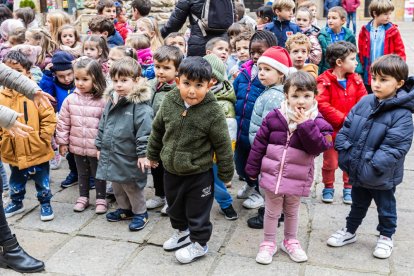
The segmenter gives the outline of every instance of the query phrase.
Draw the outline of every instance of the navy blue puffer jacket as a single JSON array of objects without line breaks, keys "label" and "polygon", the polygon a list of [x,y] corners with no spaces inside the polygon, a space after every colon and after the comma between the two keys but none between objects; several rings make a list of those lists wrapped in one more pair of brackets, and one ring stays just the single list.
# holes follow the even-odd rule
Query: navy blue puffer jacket
[{"label": "navy blue puffer jacket", "polygon": [[403,88],[398,90],[395,97],[380,102],[373,94],[363,97],[352,109],[348,115],[342,128],[337,135],[335,143],[335,148],[339,153],[339,165],[342,170],[348,173],[350,178],[349,182],[354,186],[362,187],[371,189],[386,190],[391,189],[402,182],[405,156],[409,150],[411,146],[413,135],[413,124],[412,113],[414,113],[414,77],[410,77],[407,81]]}]

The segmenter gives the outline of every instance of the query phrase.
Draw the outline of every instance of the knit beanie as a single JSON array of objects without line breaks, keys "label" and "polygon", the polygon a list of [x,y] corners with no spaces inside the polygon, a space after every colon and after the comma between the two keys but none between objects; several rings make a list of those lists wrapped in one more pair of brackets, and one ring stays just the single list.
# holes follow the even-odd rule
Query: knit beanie
[{"label": "knit beanie", "polygon": [[220,83],[224,81],[225,80],[226,68],[222,60],[215,55],[213,54],[209,54],[205,56],[204,55],[204,59],[210,64],[212,68],[212,72],[213,78],[214,78]]},{"label": "knit beanie", "polygon": [[279,46],[274,46],[272,47],[267,49],[258,60],[257,64],[259,65],[262,64],[266,64],[279,71],[285,75],[286,77],[290,76],[288,75],[297,71],[293,66],[293,64],[290,58],[290,56],[287,50]]},{"label": "knit beanie", "polygon": [[3,21],[0,26],[0,34],[3,40],[6,41],[8,40],[10,34],[16,31],[16,29],[20,28],[24,28],[24,24],[20,20],[16,19],[7,19]]},{"label": "knit beanie", "polygon": [[21,44],[14,46],[10,49],[13,50],[18,51],[27,57],[27,59],[31,62],[33,66],[35,66],[37,62],[37,58],[40,54],[42,50],[43,49],[39,46],[35,46],[27,44]]},{"label": "knit beanie", "polygon": [[151,48],[144,48],[146,49],[141,49],[137,50],[138,62],[142,65],[148,65],[153,64],[153,57],[152,53]]},{"label": "knit beanie", "polygon": [[72,61],[74,60],[74,57],[70,54],[64,51],[61,51],[57,52],[53,55],[52,60],[53,67],[50,69],[54,72],[59,71],[63,71],[71,69],[73,69]]}]

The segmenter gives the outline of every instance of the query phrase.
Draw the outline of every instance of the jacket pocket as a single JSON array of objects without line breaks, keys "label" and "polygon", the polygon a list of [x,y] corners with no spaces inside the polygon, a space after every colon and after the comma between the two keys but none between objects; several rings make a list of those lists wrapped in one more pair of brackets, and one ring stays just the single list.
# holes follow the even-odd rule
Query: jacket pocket
[{"label": "jacket pocket", "polygon": [[349,174],[350,157],[352,148],[352,144],[348,143],[346,143],[346,144],[343,149],[343,150],[338,151],[338,164],[341,170],[344,171]]},{"label": "jacket pocket", "polygon": [[192,154],[188,152],[181,152],[177,151],[174,155],[173,161],[174,169],[175,169],[177,173],[187,174],[188,173],[192,173],[198,170],[199,166],[192,163]]},{"label": "jacket pocket", "polygon": [[394,167],[386,172],[382,172],[378,170],[373,166],[372,162],[372,158],[375,152],[371,151],[367,151],[369,152],[366,152],[364,157],[361,161],[361,164],[358,178],[359,178],[360,182],[364,184],[369,187],[376,187],[385,185],[392,178],[395,167]]}]

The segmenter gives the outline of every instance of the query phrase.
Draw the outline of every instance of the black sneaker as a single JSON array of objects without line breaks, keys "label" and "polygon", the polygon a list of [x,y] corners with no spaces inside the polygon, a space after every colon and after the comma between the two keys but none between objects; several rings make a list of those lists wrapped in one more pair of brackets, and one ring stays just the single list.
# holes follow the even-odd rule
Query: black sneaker
[{"label": "black sneaker", "polygon": [[234,209],[232,205],[228,206],[230,207],[224,209],[220,209],[219,212],[225,216],[225,219],[230,220],[234,220],[238,219],[238,215],[236,211]]},{"label": "black sneaker", "polygon": [[249,228],[258,229],[263,229],[264,213],[265,209],[264,207],[260,207],[258,210],[258,215],[247,220],[247,223]]}]

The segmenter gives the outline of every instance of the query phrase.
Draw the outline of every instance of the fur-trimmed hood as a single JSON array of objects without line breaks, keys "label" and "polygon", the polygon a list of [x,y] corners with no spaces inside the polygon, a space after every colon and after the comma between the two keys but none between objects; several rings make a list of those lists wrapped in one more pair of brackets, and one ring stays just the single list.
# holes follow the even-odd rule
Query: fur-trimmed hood
[{"label": "fur-trimmed hood", "polygon": [[[151,100],[151,90],[148,82],[145,78],[141,78],[138,82],[134,87],[132,92],[126,96],[127,103],[128,102],[136,104],[146,102]],[[113,101],[113,93],[115,92],[112,85],[105,90],[103,97],[107,100],[109,100]]]}]

